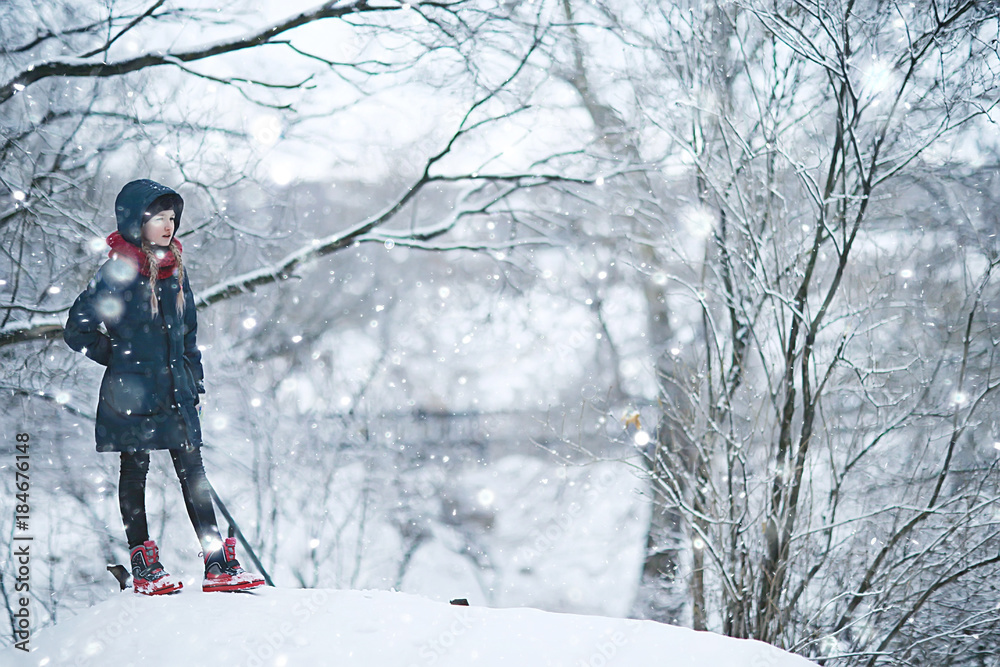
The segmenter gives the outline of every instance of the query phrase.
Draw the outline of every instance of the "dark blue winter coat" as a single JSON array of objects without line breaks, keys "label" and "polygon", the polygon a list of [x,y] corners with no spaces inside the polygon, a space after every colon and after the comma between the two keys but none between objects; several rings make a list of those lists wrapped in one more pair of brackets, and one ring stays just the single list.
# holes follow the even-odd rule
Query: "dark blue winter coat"
[{"label": "dark blue winter coat", "polygon": [[[157,281],[158,313],[154,316],[150,304],[150,281],[129,258],[113,258],[100,267],[92,281],[71,307],[63,338],[70,347],[107,367],[100,390],[95,431],[98,451],[133,451],[180,448],[186,445],[200,447],[202,443],[201,429],[196,407],[203,378],[201,355],[196,345],[197,317],[193,295],[185,273],[183,285],[179,286],[176,274]],[[119,195],[116,204],[118,230],[126,241],[140,248],[143,213],[157,197],[174,191],[150,180],[128,182]],[[179,288],[183,290],[185,307],[182,315],[178,313],[176,301]],[[176,211],[175,230],[180,224],[180,211]]]}]

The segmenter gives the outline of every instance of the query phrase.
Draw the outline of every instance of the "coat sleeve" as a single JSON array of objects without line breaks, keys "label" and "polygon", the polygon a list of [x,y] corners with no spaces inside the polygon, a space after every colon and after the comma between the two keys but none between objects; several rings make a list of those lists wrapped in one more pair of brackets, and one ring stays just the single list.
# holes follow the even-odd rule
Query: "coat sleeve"
[{"label": "coat sleeve", "polygon": [[96,305],[102,292],[102,282],[101,273],[99,270],[84,292],[79,295],[70,310],[63,336],[66,343],[73,349],[84,353],[87,357],[107,367],[111,359],[111,341],[107,334],[100,330],[101,320],[97,311]]},{"label": "coat sleeve", "polygon": [[193,372],[197,391],[200,395],[205,393],[204,382],[204,372],[201,357],[201,353],[197,345],[197,310],[191,288],[186,275],[184,276],[183,287],[185,304],[184,315],[185,322],[184,353],[185,361]]}]

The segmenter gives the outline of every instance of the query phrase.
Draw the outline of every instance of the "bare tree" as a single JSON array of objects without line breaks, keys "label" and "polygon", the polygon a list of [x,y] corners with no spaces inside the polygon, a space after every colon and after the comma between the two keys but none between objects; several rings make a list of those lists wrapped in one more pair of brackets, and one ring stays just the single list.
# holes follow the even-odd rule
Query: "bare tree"
[{"label": "bare tree", "polygon": [[[978,139],[993,119],[998,101],[996,8],[993,3],[945,2],[922,8],[895,2],[793,2],[573,5],[566,57],[600,142],[625,135],[614,156],[624,164],[654,170],[659,183],[608,181],[632,213],[622,253],[652,287],[647,313],[668,312],[669,324],[648,328],[660,383],[661,419],[649,470],[664,506],[660,517],[682,516],[687,548],[670,555],[668,571],[683,566],[689,586],[687,602],[691,624],[856,664],[903,664],[920,656],[969,665],[998,639],[985,630],[994,620],[996,599],[982,600],[982,582],[997,573],[995,456],[987,413],[994,404],[992,352],[995,245],[989,188],[966,186],[981,160],[995,160],[996,146]],[[598,55],[610,42],[628,53],[627,64],[583,60],[581,44]],[[647,575],[662,577],[663,538],[651,534]],[[611,96],[626,103],[609,113]],[[973,606],[957,603],[974,590]]]}]

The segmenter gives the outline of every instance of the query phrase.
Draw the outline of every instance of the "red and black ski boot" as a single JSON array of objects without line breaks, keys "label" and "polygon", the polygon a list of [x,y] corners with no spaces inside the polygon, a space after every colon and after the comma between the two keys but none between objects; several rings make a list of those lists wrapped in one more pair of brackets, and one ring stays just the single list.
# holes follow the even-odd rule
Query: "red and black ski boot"
[{"label": "red and black ski boot", "polygon": [[159,595],[173,593],[183,588],[183,583],[166,572],[158,560],[158,549],[156,543],[150,539],[130,550],[130,562],[133,579],[133,585],[135,593],[147,595]]},{"label": "red and black ski boot", "polygon": [[252,573],[244,571],[235,557],[235,547],[236,541],[234,537],[227,537],[221,548],[205,554],[205,577],[203,583],[203,591],[207,592],[220,591],[239,591],[258,587],[264,585],[265,581],[262,577]]}]

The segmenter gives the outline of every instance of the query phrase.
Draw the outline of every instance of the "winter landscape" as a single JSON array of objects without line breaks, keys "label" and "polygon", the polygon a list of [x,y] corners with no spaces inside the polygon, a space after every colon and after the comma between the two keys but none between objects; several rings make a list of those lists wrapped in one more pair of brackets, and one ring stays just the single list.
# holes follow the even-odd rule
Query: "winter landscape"
[{"label": "winter landscape", "polygon": [[[994,0],[338,0],[5,0],[0,11],[0,595],[10,623],[0,637],[0,665],[550,665],[887,666],[1000,667],[1000,285],[994,275],[1000,260],[1000,8]],[[107,566],[135,564],[123,523],[119,453],[97,452],[118,370],[153,353],[114,328],[126,311],[158,319],[173,413],[190,441],[196,421],[220,531],[239,531],[239,563],[275,584],[240,592],[202,592],[207,573],[190,500],[167,451],[152,451],[144,496],[148,535],[182,592],[152,597],[121,589]],[[153,179],[181,196],[160,244],[137,211],[124,210],[118,193],[134,179]],[[80,294],[99,294],[97,274],[118,241],[136,246],[129,297],[71,311]]]}]

